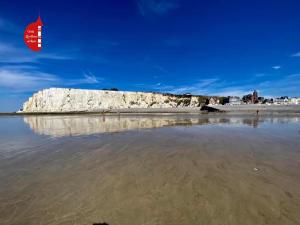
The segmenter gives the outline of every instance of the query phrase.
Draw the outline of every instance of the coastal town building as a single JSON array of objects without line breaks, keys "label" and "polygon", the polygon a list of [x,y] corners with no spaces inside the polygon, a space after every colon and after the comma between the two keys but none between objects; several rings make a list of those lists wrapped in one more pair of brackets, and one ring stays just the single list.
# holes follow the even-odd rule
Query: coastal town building
[{"label": "coastal town building", "polygon": [[292,97],[284,96],[283,97],[272,99],[270,100],[272,101],[266,102],[268,101],[264,101],[265,105],[267,103],[269,103],[277,105],[299,105],[300,103],[300,98],[296,97]]},{"label": "coastal town building", "polygon": [[242,102],[245,104],[251,104],[252,102],[252,94],[248,94],[242,97]]},{"label": "coastal town building", "polygon": [[292,104],[296,104],[296,105],[300,104],[300,98],[294,97],[292,98],[290,98],[290,103]]},{"label": "coastal town building", "polygon": [[274,104],[279,105],[285,105],[289,104],[289,98],[287,97],[282,97],[280,98],[275,98],[273,101]]},{"label": "coastal town building", "polygon": [[211,97],[210,99],[209,97],[209,105],[218,105],[220,103],[219,98],[215,97]]},{"label": "coastal town building", "polygon": [[258,95],[258,93],[255,89],[252,95],[252,103],[255,104],[259,102]]},{"label": "coastal town building", "polygon": [[234,96],[230,96],[229,99],[229,105],[240,105],[241,103],[240,97]]}]

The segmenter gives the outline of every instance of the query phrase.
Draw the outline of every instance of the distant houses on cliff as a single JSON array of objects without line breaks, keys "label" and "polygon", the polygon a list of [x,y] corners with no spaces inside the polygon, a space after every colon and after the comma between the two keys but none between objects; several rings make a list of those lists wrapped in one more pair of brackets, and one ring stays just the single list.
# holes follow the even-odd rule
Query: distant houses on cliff
[{"label": "distant houses on cliff", "polygon": [[237,96],[219,97],[211,97],[209,98],[207,103],[210,105],[220,105],[218,104],[227,105],[232,105],[251,104],[261,104],[288,105],[299,105],[300,103],[300,98],[298,97],[291,97],[285,96],[278,98],[266,98],[259,96],[257,91],[255,89],[252,94],[250,94],[246,95],[241,98]]}]

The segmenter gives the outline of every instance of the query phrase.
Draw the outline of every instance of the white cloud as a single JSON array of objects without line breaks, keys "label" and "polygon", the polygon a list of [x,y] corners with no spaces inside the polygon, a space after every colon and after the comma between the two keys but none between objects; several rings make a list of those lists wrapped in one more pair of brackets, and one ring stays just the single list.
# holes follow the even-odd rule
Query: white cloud
[{"label": "white cloud", "polygon": [[215,92],[211,95],[216,96],[237,96],[241,97],[247,94],[251,93],[251,90],[247,89],[248,90],[240,89],[238,89],[243,87],[236,87],[231,89],[226,89],[219,92]]},{"label": "white cloud", "polygon": [[261,76],[269,79],[259,82],[255,79],[246,80],[242,83],[235,81],[222,80],[218,78],[209,78],[196,81],[192,83],[180,85],[162,85],[153,87],[153,89],[160,91],[168,92],[178,94],[189,93],[202,95],[219,96],[239,96],[241,97],[247,94],[252,93],[254,89],[259,91],[259,94],[263,96],[280,96],[284,95],[293,96],[300,96],[300,90],[299,92],[300,82],[300,74],[293,74],[285,76],[284,77],[275,79],[271,76],[265,74]]},{"label": "white cloud", "polygon": [[169,90],[169,92],[179,94],[187,93],[202,94],[207,93],[209,89],[210,89],[213,87],[218,86],[219,79],[217,78],[206,78],[208,79],[203,79],[195,81],[193,84],[180,86],[174,87],[173,88]]},{"label": "white cloud", "polygon": [[255,89],[259,91],[259,95],[267,97],[267,96],[271,96],[276,97],[285,95],[292,96],[300,96],[300,90],[299,92],[300,82],[300,74],[292,74],[290,75],[284,76],[281,78],[274,79],[270,76],[266,76],[271,79],[260,82],[255,81],[247,82],[243,84],[233,84],[231,85],[225,82],[225,84],[216,88],[217,87],[212,87],[209,93],[213,95],[226,96],[242,96],[251,93]]},{"label": "white cloud", "polygon": [[90,72],[86,73],[83,73],[83,78],[70,80],[68,81],[67,82],[68,85],[72,85],[87,84],[97,84],[103,81],[103,78],[97,77],[93,74]]},{"label": "white cloud", "polygon": [[7,70],[37,70],[38,68],[37,66],[22,64],[12,64],[1,66],[1,69],[4,70],[4,69]]},{"label": "white cloud", "polygon": [[277,70],[281,69],[281,66],[280,65],[278,65],[271,67],[275,70]]},{"label": "white cloud", "polygon": [[38,52],[40,53],[33,52],[25,48],[18,47],[9,43],[0,42],[0,63],[36,63],[40,61],[41,59],[54,60],[66,60],[73,59],[72,55],[67,55],[49,52]]},{"label": "white cloud", "polygon": [[52,74],[45,73],[37,71],[33,71],[29,72],[19,70],[9,69],[0,69],[0,85],[1,89],[5,89],[10,91],[11,92],[18,92],[35,91],[39,89],[51,86],[53,84],[59,83],[59,78],[56,76]]},{"label": "white cloud", "polygon": [[89,74],[85,73],[84,75],[85,79],[85,82],[88,83],[94,84],[95,83],[99,83],[98,77],[97,79],[93,74],[89,72]]},{"label": "white cloud", "polygon": [[12,92],[24,92],[35,91],[40,89],[47,88],[53,86],[58,86],[63,87],[74,86],[82,84],[97,84],[104,79],[97,77],[91,73],[84,73],[82,78],[70,79],[65,79],[55,74],[51,74],[43,72],[40,68],[41,60],[67,60],[77,58],[69,54],[64,54],[49,52],[41,52],[37,53],[29,50],[24,46],[23,48],[9,43],[1,42],[0,40],[0,63],[5,64],[0,67],[0,87],[1,91]]},{"label": "white cloud", "polygon": [[300,83],[300,74],[290,74],[292,75],[288,75],[276,80],[270,80],[263,82],[259,84],[258,85],[259,88],[264,95],[275,96],[281,96],[286,95],[291,96],[300,97],[300,89],[299,91]]},{"label": "white cloud", "polygon": [[292,53],[291,57],[300,57],[300,52],[298,52],[293,54]]},{"label": "white cloud", "polygon": [[153,84],[150,85],[142,83],[138,84],[135,84],[135,86],[139,87],[143,87],[143,90],[153,90],[161,92],[170,92],[168,91],[176,87],[173,86],[171,85],[166,85],[160,82],[157,83]]},{"label": "white cloud", "polygon": [[12,66],[9,66],[0,68],[0,87],[1,91],[7,92],[24,92],[35,91],[46,88],[53,87],[67,87],[74,86],[82,84],[97,84],[104,80],[103,79],[95,76],[91,73],[84,73],[83,78],[73,79],[64,79],[54,74],[45,73],[40,71],[35,68],[24,68],[17,66],[16,67]]},{"label": "white cloud", "polygon": [[211,86],[213,84],[214,84],[220,80],[217,78],[209,78],[207,79],[203,79],[196,83],[196,86],[200,88],[205,88]]}]

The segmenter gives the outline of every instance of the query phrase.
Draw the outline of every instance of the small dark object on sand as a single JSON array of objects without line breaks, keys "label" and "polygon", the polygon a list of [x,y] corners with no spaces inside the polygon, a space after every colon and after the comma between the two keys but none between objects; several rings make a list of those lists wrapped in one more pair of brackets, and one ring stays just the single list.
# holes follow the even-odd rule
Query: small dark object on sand
[{"label": "small dark object on sand", "polygon": [[259,114],[259,110],[256,111],[257,115]]},{"label": "small dark object on sand", "polygon": [[92,225],[108,225],[110,224],[103,222],[105,223],[95,223]]},{"label": "small dark object on sand", "polygon": [[223,112],[223,111],[209,106],[205,105],[203,106],[202,106],[200,110],[202,111],[213,112]]}]

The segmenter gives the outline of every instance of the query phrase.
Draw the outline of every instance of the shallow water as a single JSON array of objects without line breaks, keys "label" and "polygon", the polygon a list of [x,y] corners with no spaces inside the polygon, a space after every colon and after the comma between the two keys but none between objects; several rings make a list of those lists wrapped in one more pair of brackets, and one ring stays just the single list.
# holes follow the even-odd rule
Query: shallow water
[{"label": "shallow water", "polygon": [[0,117],[0,224],[7,225],[41,224],[46,225],[107,223],[111,225],[123,225],[162,224],[167,225],[220,224],[255,225],[266,224],[300,224],[300,117],[286,116],[263,117],[251,116],[199,115],[127,115],[119,116],[75,115],[73,116],[46,116]]}]

